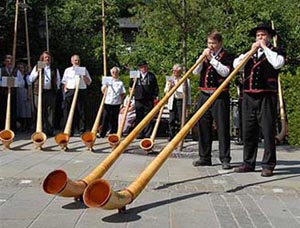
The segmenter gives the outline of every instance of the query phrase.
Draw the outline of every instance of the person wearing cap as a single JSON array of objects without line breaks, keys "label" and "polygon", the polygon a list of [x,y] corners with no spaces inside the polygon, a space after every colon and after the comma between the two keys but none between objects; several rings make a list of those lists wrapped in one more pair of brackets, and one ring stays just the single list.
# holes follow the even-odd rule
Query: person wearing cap
[{"label": "person wearing cap", "polygon": [[[169,120],[169,139],[168,139],[170,142],[179,131],[181,126],[182,115],[183,103],[183,98],[186,97],[187,103],[186,101],[187,106],[191,105],[191,91],[190,82],[187,78],[186,89],[184,92],[184,83],[179,86],[173,94],[172,94],[168,100]],[[166,81],[164,92],[166,93],[170,91],[179,81],[182,77],[181,72],[182,74],[182,69],[180,65],[179,64],[175,64],[172,69],[172,77],[171,77],[167,80]],[[185,96],[184,94],[185,91]]]},{"label": "person wearing cap", "polygon": [[79,88],[77,100],[75,109],[73,125],[72,129],[74,130],[74,135],[78,134],[79,131],[81,135],[86,129],[86,124],[85,111],[87,91],[87,87],[91,84],[92,80],[88,71],[85,67],[84,70],[84,75],[76,75],[76,68],[80,66],[80,59],[79,55],[73,55],[71,58],[71,62],[72,66],[65,69],[62,80],[64,94],[65,100],[65,122],[66,124],[68,114],[69,114],[75,91],[76,85],[76,79],[78,76],[80,81],[79,84]]},{"label": "person wearing cap", "polygon": [[[211,157],[213,136],[212,138],[213,121],[214,120],[217,128],[219,144],[219,158],[222,164],[222,169],[231,169],[230,163],[231,159],[230,152],[230,103],[229,86],[227,86],[200,119],[198,122],[198,126],[199,132],[198,137],[199,155],[200,159],[193,162],[193,166],[211,166],[212,164]],[[199,89],[201,92],[199,95],[197,109],[199,109],[210,97],[214,92],[225,80],[231,71],[233,59],[234,57],[225,50],[222,45],[222,36],[220,32],[214,31],[207,36],[207,48],[204,49],[200,57],[205,56],[204,61],[197,66],[193,72],[193,74],[199,75]]]},{"label": "person wearing cap", "polygon": [[[262,23],[250,31],[250,36],[256,37],[256,41],[252,44],[251,50],[258,49],[246,64],[243,70],[244,70],[245,77],[243,81],[243,99],[242,110],[243,132],[243,140],[244,144],[243,153],[243,164],[235,169],[236,172],[254,172],[255,168],[258,146],[259,134],[260,128],[264,139],[264,153],[262,161],[262,169],[261,176],[268,177],[273,175],[273,171],[276,165],[276,147],[275,143],[276,125],[276,112],[278,85],[278,77],[280,69],[285,64],[285,54],[283,49],[273,47],[270,39],[276,35],[276,31],[272,29],[268,23]],[[244,53],[234,60],[233,67],[238,66],[245,56]]]},{"label": "person wearing cap", "polygon": [[[138,79],[137,77],[137,82],[134,89],[135,106],[136,112],[136,118],[135,125],[138,125],[147,114],[151,111],[154,106],[154,99],[159,95],[159,89],[156,77],[154,74],[148,71],[148,64],[145,60],[138,63],[140,75]],[[152,131],[152,127],[151,122],[143,129],[137,137],[139,139],[150,138]],[[134,81],[131,77],[129,88],[131,91]]]}]

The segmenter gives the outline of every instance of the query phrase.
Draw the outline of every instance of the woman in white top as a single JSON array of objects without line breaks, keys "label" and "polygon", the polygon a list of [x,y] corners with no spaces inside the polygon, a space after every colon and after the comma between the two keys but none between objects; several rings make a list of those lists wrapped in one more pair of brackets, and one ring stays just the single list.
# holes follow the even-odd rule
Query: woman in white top
[{"label": "woman in white top", "polygon": [[101,91],[103,94],[107,88],[107,93],[106,98],[104,103],[104,107],[102,123],[102,130],[100,134],[101,138],[102,137],[103,139],[110,128],[110,134],[112,134],[117,133],[118,127],[118,117],[120,109],[120,106],[123,102],[126,92],[123,82],[119,79],[119,74],[120,70],[118,67],[114,67],[110,70],[112,77],[112,84],[108,85],[102,85]]},{"label": "woman in white top", "polygon": [[27,72],[26,67],[24,63],[22,63],[18,64],[17,78],[18,82],[17,95],[17,118],[21,125],[21,130],[26,130],[29,126],[31,120],[32,114],[31,104],[32,100],[32,94],[30,90],[31,88],[31,83],[29,79],[29,75]]}]

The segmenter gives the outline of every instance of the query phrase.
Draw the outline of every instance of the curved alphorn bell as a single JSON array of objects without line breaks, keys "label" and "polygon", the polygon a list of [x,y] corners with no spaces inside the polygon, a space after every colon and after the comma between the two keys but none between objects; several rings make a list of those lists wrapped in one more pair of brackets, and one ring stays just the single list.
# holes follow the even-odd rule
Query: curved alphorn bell
[{"label": "curved alphorn bell", "polygon": [[148,166],[136,179],[136,180],[125,189],[119,192],[116,192],[112,190],[110,185],[106,180],[100,179],[94,181],[88,185],[84,192],[83,198],[86,205],[90,207],[99,207],[110,210],[115,209],[119,209],[120,212],[124,212],[126,205],[131,203],[142,191],[162,165],[184,137],[187,135],[190,130],[198,121],[208,109],[230,82],[243,65],[245,64],[256,51],[256,49],[249,51],[243,60],[233,71],[213,94],[209,98],[193,116],[172,140],[158,155]]},{"label": "curved alphorn bell", "polygon": [[117,146],[119,144],[122,134],[125,123],[127,116],[128,110],[130,106],[131,101],[133,96],[134,91],[137,80],[136,76],[134,79],[134,82],[132,88],[130,92],[129,98],[124,111],[121,123],[118,129],[118,130],[117,134],[109,134],[108,138],[107,139],[109,143],[113,148]]},{"label": "curved alphorn bell", "polygon": [[84,144],[88,147],[88,150],[93,150],[94,143],[96,139],[96,136],[100,122],[101,118],[104,108],[105,101],[107,93],[107,88],[106,88],[102,98],[101,104],[100,104],[96,118],[93,126],[91,131],[89,132],[85,132],[81,135],[81,139]]},{"label": "curved alphorn bell", "polygon": [[42,82],[42,68],[38,66],[39,83],[38,94],[38,104],[37,115],[37,119],[36,132],[32,134],[31,138],[34,144],[36,149],[42,149],[42,145],[44,144],[47,139],[47,138],[46,134],[42,131]]},{"label": "curved alphorn bell", "polygon": [[157,133],[160,122],[163,112],[164,107],[163,105],[161,109],[156,120],[156,122],[151,135],[150,138],[145,138],[140,141],[140,146],[144,151],[149,152],[151,151],[154,145],[154,141]]},{"label": "curved alphorn bell", "polygon": [[87,185],[98,178],[101,178],[123,152],[127,147],[136,137],[142,130],[154,117],[168,100],[169,98],[183,82],[187,79],[189,75],[205,58],[203,55],[186,73],[180,80],[157,104],[146,116],[130,133],[125,139],[121,141],[117,147],[109,154],[107,158],[102,161],[91,173],[82,179],[77,181],[73,181],[68,178],[66,174],[63,170],[56,170],[52,172],[44,179],[43,184],[43,189],[46,193],[58,195],[64,197],[72,197],[79,198],[83,193]]},{"label": "curved alphorn bell", "polygon": [[[12,83],[8,82],[8,87],[7,102],[6,118],[5,125],[5,129],[0,132],[0,139],[2,142],[5,150],[6,149],[10,149],[10,145],[12,142],[15,136],[14,132],[11,129],[10,131],[11,113],[11,87],[9,84],[11,84]],[[14,78],[8,77],[8,80],[12,79]]]},{"label": "curved alphorn bell", "polygon": [[80,75],[76,80],[76,86],[72,102],[68,117],[66,125],[63,133],[59,133],[55,136],[55,140],[58,145],[64,150],[67,150],[68,148],[67,146],[70,138],[72,127],[73,118],[76,106],[77,99],[79,90],[80,79]]}]

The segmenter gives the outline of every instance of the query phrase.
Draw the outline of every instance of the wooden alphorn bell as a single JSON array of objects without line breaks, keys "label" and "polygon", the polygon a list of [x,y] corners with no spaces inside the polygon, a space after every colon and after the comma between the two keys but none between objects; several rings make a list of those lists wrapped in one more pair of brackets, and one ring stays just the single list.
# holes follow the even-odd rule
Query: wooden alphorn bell
[{"label": "wooden alphorn bell", "polygon": [[7,86],[8,91],[7,98],[7,107],[6,114],[5,129],[0,132],[0,139],[2,142],[5,150],[6,149],[10,149],[10,144],[12,143],[15,136],[14,132],[11,129],[10,131],[11,117],[11,89],[12,85],[14,82],[14,77],[7,77]]},{"label": "wooden alphorn bell", "polygon": [[79,90],[80,80],[80,76],[74,80],[76,80],[76,85],[74,94],[71,106],[68,117],[66,125],[63,133],[59,133],[55,136],[55,140],[56,142],[61,148],[62,149],[66,151],[68,148],[67,146],[70,138],[72,127],[73,118],[76,106],[77,99]]},{"label": "wooden alphorn bell", "polygon": [[141,140],[139,144],[142,149],[148,153],[151,152],[154,145],[154,141],[157,133],[160,122],[163,112],[164,107],[163,105],[161,109],[156,120],[156,122],[151,135],[150,138],[145,138]]},{"label": "wooden alphorn bell", "polygon": [[42,62],[38,62],[37,69],[38,67],[38,75],[39,79],[38,86],[38,102],[37,115],[37,119],[36,132],[32,134],[31,138],[34,144],[36,149],[42,149],[43,144],[44,144],[47,139],[47,137],[45,133],[43,132],[42,127],[42,86],[43,82],[42,77],[42,70],[43,66],[41,65],[43,64]]},{"label": "wooden alphorn bell", "polygon": [[222,92],[234,77],[235,75],[244,65],[256,51],[258,49],[251,49],[243,60],[232,72],[213,94],[209,98],[201,107],[191,118],[179,132],[172,140],[157,156],[146,168],[128,187],[123,190],[117,192],[113,191],[108,181],[101,179],[96,179],[90,183],[85,189],[83,197],[84,203],[89,207],[100,207],[104,209],[110,210],[117,209],[122,213],[126,211],[126,205],[132,203],[136,198],[143,190],[150,181],[180,142],[186,136],[190,130],[199,120],[209,108],[212,104]]},{"label": "wooden alphorn bell", "polygon": [[104,108],[105,101],[107,93],[107,88],[106,88],[102,98],[102,100],[98,110],[97,115],[95,120],[91,131],[89,132],[85,132],[81,135],[81,139],[83,143],[87,146],[88,150],[92,151],[94,150],[93,148],[96,138],[96,136],[100,122],[101,118]]},{"label": "wooden alphorn bell", "polygon": [[126,121],[128,110],[130,106],[134,91],[137,80],[136,76],[134,79],[134,82],[132,88],[130,92],[129,98],[124,111],[121,123],[118,129],[118,130],[117,134],[110,134],[107,139],[109,143],[113,148],[117,146],[120,142],[120,141],[124,127]]}]

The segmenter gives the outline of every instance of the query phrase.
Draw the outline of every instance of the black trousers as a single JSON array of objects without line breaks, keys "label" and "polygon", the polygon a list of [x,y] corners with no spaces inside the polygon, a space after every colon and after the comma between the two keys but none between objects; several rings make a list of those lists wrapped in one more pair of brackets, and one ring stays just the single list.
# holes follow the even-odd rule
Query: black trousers
[{"label": "black trousers", "polygon": [[[217,129],[218,134],[219,148],[219,158],[221,162],[230,162],[231,158],[230,153],[230,98],[228,92],[222,92],[219,96],[201,118],[198,122],[199,134],[198,138],[199,152],[200,160],[207,161],[211,161],[212,141],[212,130],[213,120],[215,121]],[[201,92],[199,96],[197,110],[209,99],[210,95],[203,92]]]},{"label": "black trousers", "polygon": [[182,112],[182,108],[183,100],[181,99],[176,99],[174,98],[172,110],[169,110],[169,137],[172,138],[179,132],[181,125]]},{"label": "black trousers", "polygon": [[265,168],[274,169],[276,162],[276,147],[275,143],[276,127],[276,116],[277,94],[273,93],[262,93],[254,94],[244,93],[243,103],[242,107],[243,123],[243,135],[244,149],[243,153],[244,161],[245,165],[255,168],[258,147],[259,135],[259,131],[261,130],[264,140],[264,153],[262,161],[262,167]]},{"label": "black trousers", "polygon": [[[7,102],[8,88],[6,87],[0,87],[0,131],[5,129],[6,118],[7,106]],[[17,114],[16,116],[17,110],[16,92],[16,88],[11,88],[11,102],[10,106],[11,110],[10,117],[10,128],[12,131],[16,131],[16,126]]]},{"label": "black trousers", "polygon": [[[87,93],[86,89],[79,89],[76,105],[74,112],[73,120],[72,125],[72,130],[74,131],[75,129],[81,132],[81,133],[85,132],[86,128],[86,113],[85,115],[86,99]],[[65,123],[66,123],[71,107],[75,91],[75,89],[68,89],[66,93],[65,94]]]},{"label": "black trousers", "polygon": [[109,129],[110,129],[110,134],[112,134],[117,133],[118,129],[118,119],[120,108],[120,104],[118,105],[113,105],[105,104],[104,106],[102,122],[102,126],[101,137],[105,137],[105,136]]},{"label": "black trousers", "polygon": [[56,98],[57,94],[55,90],[45,90],[44,88],[42,96],[42,109],[43,131],[49,136],[53,135],[54,128],[55,124],[55,120],[56,114],[55,115],[56,107]]},{"label": "black trousers", "polygon": [[[154,106],[154,100],[135,100],[136,118],[135,126],[136,124],[136,127],[153,108]],[[153,127],[153,123],[151,122],[140,132],[139,136],[142,137],[146,138],[150,138],[152,133]]]}]

